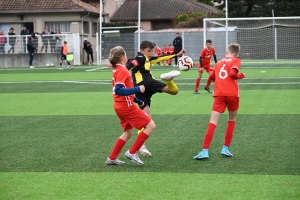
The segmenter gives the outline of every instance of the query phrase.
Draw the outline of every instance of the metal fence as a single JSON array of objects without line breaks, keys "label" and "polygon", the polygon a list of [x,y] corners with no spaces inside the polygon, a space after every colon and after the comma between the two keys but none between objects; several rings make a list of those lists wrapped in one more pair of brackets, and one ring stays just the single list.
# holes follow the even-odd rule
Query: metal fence
[{"label": "metal fence", "polygon": [[[63,42],[67,40],[68,49],[68,53],[74,55],[74,62],[73,60],[74,65],[80,65],[80,41],[79,34],[48,34],[46,35],[37,35],[33,38],[33,42],[34,46],[38,47],[37,53],[45,54],[45,53],[49,54],[54,53],[60,53]],[[0,54],[26,54],[28,53],[27,49],[28,39],[32,35],[2,35],[0,37],[4,38],[4,43],[0,43]]]}]

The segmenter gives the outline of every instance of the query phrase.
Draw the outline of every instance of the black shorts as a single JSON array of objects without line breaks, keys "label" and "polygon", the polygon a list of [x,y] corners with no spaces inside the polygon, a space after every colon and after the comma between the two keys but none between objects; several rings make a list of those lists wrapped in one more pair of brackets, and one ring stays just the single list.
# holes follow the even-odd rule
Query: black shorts
[{"label": "black shorts", "polygon": [[141,109],[143,109],[148,105],[150,108],[151,99],[152,95],[158,92],[161,93],[162,89],[166,86],[166,84],[161,82],[154,79],[150,79],[148,80],[144,80],[138,84],[136,85],[144,85],[145,87],[145,92],[143,93],[135,93],[136,97],[144,102],[144,105],[142,107],[140,106]]},{"label": "black shorts", "polygon": [[61,60],[66,60],[66,55],[61,54]]}]

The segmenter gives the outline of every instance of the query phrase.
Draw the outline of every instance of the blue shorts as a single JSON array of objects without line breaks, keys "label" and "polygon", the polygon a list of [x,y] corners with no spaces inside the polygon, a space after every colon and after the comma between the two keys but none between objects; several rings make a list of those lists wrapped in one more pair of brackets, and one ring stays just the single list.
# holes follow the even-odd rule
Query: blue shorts
[{"label": "blue shorts", "polygon": [[61,55],[61,60],[66,60],[66,55],[62,54]]}]

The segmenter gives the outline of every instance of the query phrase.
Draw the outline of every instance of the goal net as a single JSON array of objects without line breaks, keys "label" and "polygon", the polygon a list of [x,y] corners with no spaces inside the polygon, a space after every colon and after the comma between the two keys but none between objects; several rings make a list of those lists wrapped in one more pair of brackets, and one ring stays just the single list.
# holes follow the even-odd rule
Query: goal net
[{"label": "goal net", "polygon": [[300,61],[300,17],[269,17],[265,18],[227,18],[227,27],[226,24],[226,18],[208,18],[204,19],[204,32],[203,37],[205,45],[206,39],[211,39],[216,50],[218,58],[225,56],[226,44],[237,43],[241,46],[240,58],[244,60],[296,60]]}]

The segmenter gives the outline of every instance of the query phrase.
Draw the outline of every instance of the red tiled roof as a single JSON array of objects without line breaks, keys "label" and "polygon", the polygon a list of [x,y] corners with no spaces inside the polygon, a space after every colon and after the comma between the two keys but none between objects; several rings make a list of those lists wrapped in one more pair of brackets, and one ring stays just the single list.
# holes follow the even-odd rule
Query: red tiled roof
[{"label": "red tiled roof", "polygon": [[[141,20],[149,20],[170,19],[174,19],[178,15],[183,13],[194,12],[202,12],[217,13],[220,11],[217,8],[198,2],[195,0],[141,0]],[[110,20],[114,21],[138,20],[138,0],[124,0],[123,4],[120,6],[112,16]]]},{"label": "red tiled roof", "polygon": [[1,0],[0,3],[0,13],[3,12],[28,12],[32,11],[36,12],[41,11],[41,12],[70,11],[88,11],[96,13],[99,13],[99,9],[96,8],[91,5],[81,1],[82,0],[5,0]]}]

